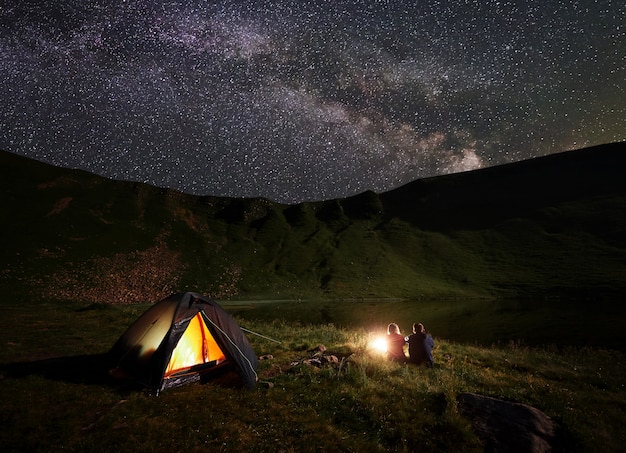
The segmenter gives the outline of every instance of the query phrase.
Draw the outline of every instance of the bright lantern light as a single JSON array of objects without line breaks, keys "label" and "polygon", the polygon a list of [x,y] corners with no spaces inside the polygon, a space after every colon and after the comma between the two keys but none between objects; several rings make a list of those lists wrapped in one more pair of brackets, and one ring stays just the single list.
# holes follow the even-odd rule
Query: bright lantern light
[{"label": "bright lantern light", "polygon": [[387,343],[386,339],[382,337],[378,337],[371,341],[370,346],[373,349],[381,353],[385,353],[387,350]]}]

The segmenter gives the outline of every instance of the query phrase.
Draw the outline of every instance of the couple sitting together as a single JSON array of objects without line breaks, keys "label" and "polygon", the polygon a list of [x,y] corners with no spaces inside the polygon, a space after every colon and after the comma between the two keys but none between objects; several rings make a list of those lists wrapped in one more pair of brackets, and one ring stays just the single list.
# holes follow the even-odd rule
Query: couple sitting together
[{"label": "couple sitting together", "polygon": [[[429,368],[434,365],[432,350],[434,346],[434,341],[431,335],[427,334],[422,323],[413,324],[413,333],[406,338],[401,335],[399,327],[395,322],[388,325],[387,340],[387,354],[390,360],[402,362],[407,362],[419,365],[425,363]],[[408,343],[408,351],[409,357],[407,358],[404,352],[404,345]]]}]

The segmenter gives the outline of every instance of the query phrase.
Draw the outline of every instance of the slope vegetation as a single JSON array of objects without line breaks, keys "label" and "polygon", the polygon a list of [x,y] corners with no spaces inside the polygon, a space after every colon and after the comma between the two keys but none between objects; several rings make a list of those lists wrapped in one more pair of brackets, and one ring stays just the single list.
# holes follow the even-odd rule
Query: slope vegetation
[{"label": "slope vegetation", "polygon": [[588,299],[615,298],[626,294],[626,181],[620,174],[626,163],[625,142],[563,153],[471,172],[421,180],[382,194],[367,192],[350,198],[292,205],[279,204],[263,199],[236,199],[194,196],[138,183],[115,181],[77,170],[59,168],[7,153],[0,153],[0,206],[3,211],[0,280],[4,292],[19,297],[114,303],[151,302],[184,288],[206,293],[218,299],[247,298],[281,299],[288,298],[574,297]]}]

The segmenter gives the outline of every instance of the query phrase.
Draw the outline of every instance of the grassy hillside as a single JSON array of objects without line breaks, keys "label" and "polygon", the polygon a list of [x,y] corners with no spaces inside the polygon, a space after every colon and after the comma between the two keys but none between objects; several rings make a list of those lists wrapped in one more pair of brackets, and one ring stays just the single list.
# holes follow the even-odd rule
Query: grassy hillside
[{"label": "grassy hillside", "polygon": [[[352,198],[287,206],[260,199],[232,199],[190,196],[141,184],[108,180],[85,172],[57,168],[6,153],[0,153],[0,206],[1,210],[0,287],[4,294],[0,324],[0,443],[6,451],[216,450],[295,451],[484,451],[486,445],[457,407],[457,396],[466,391],[535,406],[557,423],[554,451],[617,451],[624,448],[624,353],[603,348],[556,346],[527,347],[515,342],[488,347],[452,342],[442,335],[464,322],[466,328],[486,329],[493,321],[488,312],[474,320],[470,312],[444,317],[447,325],[436,332],[435,368],[427,369],[386,362],[369,348],[369,340],[379,332],[363,327],[345,329],[323,321],[317,323],[303,307],[298,321],[243,319],[242,325],[267,337],[248,336],[256,353],[274,357],[260,362],[259,377],[263,384],[248,392],[214,383],[186,386],[155,396],[109,381],[104,354],[147,305],[130,303],[155,301],[177,290],[192,289],[217,298],[512,297],[614,298],[626,294],[626,184],[618,173],[626,162],[623,143],[463,174],[422,180],[380,195],[369,192]],[[618,331],[623,309],[612,302],[592,305],[594,310],[615,305],[601,317],[602,329],[590,324],[576,334],[607,338],[606,331]],[[335,365],[318,368],[301,363],[319,343],[342,360]],[[571,337],[567,314],[535,327],[551,329],[554,336]],[[527,307],[501,306],[518,322],[528,316]],[[400,306],[393,318],[408,325],[407,311]],[[350,303],[321,302],[356,312]]]},{"label": "grassy hillside", "polygon": [[136,183],[113,181],[81,171],[57,168],[8,153],[0,153],[0,207],[4,212],[1,225],[0,284],[4,292],[16,297],[120,303],[155,301],[177,290],[196,290],[218,299],[249,298],[474,297],[549,297],[610,298],[626,294],[626,182],[619,172],[626,162],[626,144],[620,143],[555,155],[478,171],[421,180],[381,195],[369,192],[351,198],[287,206],[262,199],[233,199],[193,196]]}]

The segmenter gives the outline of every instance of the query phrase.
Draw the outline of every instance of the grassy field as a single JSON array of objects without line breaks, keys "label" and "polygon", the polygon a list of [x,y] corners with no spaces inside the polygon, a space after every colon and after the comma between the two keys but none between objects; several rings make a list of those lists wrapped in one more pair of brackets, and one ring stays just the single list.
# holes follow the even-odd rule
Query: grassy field
[{"label": "grassy field", "polygon": [[[281,342],[272,342],[255,335],[248,335],[257,355],[271,354],[273,359],[260,361],[259,378],[274,385],[261,384],[249,391],[213,383],[193,384],[164,392],[158,398],[145,391],[111,384],[101,364],[104,353],[146,306],[87,305],[68,302],[24,302],[2,305],[0,332],[0,405],[0,443],[3,451],[212,451],[447,451],[482,451],[482,443],[455,406],[458,393],[473,392],[536,406],[559,424],[556,451],[623,451],[626,440],[623,423],[626,418],[626,360],[623,353],[589,348],[526,347],[516,344],[497,347],[475,347],[437,338],[434,370],[386,362],[368,347],[369,332],[359,329],[342,329],[329,325],[245,321],[245,327]],[[300,363],[320,343],[342,360],[339,365],[318,368]]]}]

